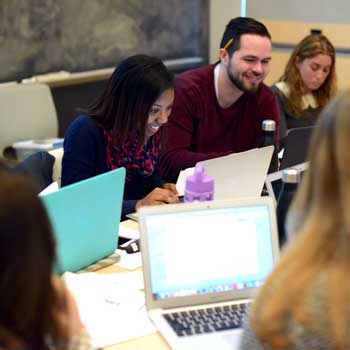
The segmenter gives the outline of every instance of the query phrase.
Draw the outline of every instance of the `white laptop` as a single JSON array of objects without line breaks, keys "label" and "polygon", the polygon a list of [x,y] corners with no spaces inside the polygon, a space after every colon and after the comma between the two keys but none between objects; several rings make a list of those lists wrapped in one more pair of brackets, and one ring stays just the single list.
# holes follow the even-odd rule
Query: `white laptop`
[{"label": "white laptop", "polygon": [[[250,197],[260,197],[273,152],[273,146],[267,146],[267,147],[255,149],[240,153],[236,153],[226,156],[199,162],[204,166],[205,175],[206,174],[214,177],[214,199],[226,199]],[[176,186],[180,195],[184,195],[185,183],[186,176],[193,174],[194,168],[188,168],[180,173]]]},{"label": "white laptop", "polygon": [[[173,349],[233,349],[238,346],[241,329],[241,317],[248,303],[252,300],[257,289],[263,282],[274,266],[279,255],[278,238],[274,205],[272,199],[267,197],[250,199],[216,201],[149,207],[142,207],[139,213],[139,219],[145,286],[146,307],[150,318]],[[212,320],[213,312],[225,313],[224,318],[220,322]],[[185,317],[191,318],[185,322]],[[172,322],[175,328],[170,327]]]},{"label": "white laptop", "polygon": [[[268,192],[268,194],[273,200],[276,206],[278,200],[279,194],[282,188],[282,170],[275,172],[267,175],[265,181],[266,188]],[[308,166],[308,162],[305,162],[300,164],[290,167],[298,170],[302,173],[306,170]]]}]

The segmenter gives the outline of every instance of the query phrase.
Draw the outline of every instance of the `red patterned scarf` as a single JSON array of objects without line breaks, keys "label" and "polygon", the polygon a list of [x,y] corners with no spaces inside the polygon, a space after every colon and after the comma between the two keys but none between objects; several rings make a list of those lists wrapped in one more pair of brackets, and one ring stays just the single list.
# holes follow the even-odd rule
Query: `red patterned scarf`
[{"label": "red patterned scarf", "polygon": [[158,132],[149,138],[143,146],[139,147],[136,137],[131,138],[122,145],[122,147],[116,147],[113,143],[113,138],[110,133],[104,130],[104,136],[106,139],[106,159],[108,168],[112,170],[121,167],[125,167],[126,171],[126,182],[131,181],[132,177],[136,175],[140,175],[147,177],[152,175],[157,165],[159,159],[160,139],[160,132]]}]

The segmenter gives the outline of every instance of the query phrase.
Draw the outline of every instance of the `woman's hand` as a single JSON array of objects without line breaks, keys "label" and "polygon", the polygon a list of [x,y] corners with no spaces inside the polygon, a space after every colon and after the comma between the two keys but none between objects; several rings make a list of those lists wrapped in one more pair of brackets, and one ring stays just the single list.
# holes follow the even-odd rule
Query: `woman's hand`
[{"label": "woman's hand", "polygon": [[[179,199],[177,194],[176,187],[175,189],[171,186],[172,190],[171,190],[164,188],[156,188],[145,197],[137,202],[135,208],[137,210],[142,206],[158,205],[163,204],[169,204],[178,203]],[[173,184],[164,184],[167,185],[172,185],[176,186]]]},{"label": "woman's hand", "polygon": [[178,196],[178,192],[176,188],[176,185],[173,183],[163,183],[165,184],[161,185],[161,188],[166,189],[170,191],[176,195],[177,196]]}]

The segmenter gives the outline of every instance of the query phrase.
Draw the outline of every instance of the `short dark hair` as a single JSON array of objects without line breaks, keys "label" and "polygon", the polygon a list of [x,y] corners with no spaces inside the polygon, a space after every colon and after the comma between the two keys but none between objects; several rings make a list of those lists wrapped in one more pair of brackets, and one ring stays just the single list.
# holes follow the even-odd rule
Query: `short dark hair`
[{"label": "short dark hair", "polygon": [[238,17],[230,20],[227,25],[220,44],[220,48],[224,48],[228,44],[229,40],[233,39],[233,43],[226,49],[230,57],[234,52],[240,48],[240,39],[242,35],[247,34],[253,34],[269,38],[271,41],[271,36],[264,24],[252,18],[246,17]]},{"label": "short dark hair", "polygon": [[100,98],[88,109],[87,114],[101,127],[111,132],[115,146],[121,146],[126,140],[130,134],[137,137],[140,146],[144,143],[146,125],[151,107],[157,99],[165,90],[174,88],[174,78],[160,59],[145,55],[135,55],[125,59],[119,63],[108,82],[106,87]]}]

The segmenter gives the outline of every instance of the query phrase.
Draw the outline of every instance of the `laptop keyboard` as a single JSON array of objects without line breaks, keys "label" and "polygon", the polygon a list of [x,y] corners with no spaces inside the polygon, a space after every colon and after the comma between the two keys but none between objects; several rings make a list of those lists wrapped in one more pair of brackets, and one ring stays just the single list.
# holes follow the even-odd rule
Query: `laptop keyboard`
[{"label": "laptop keyboard", "polygon": [[200,334],[239,328],[241,327],[241,322],[243,317],[246,313],[250,303],[228,305],[221,307],[217,307],[202,309],[181,312],[162,314],[178,336],[190,336],[196,334]]}]

